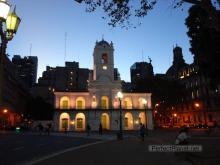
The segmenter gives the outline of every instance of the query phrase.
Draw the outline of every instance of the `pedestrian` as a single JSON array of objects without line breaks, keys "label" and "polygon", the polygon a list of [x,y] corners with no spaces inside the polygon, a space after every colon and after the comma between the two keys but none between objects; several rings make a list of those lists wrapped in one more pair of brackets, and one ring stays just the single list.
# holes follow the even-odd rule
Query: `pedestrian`
[{"label": "pedestrian", "polygon": [[67,124],[65,124],[64,127],[64,133],[67,134]]},{"label": "pedestrian", "polygon": [[100,122],[99,127],[99,134],[102,135],[102,124]]},{"label": "pedestrian", "polygon": [[38,125],[39,134],[42,135],[44,127],[43,126],[40,122]]},{"label": "pedestrian", "polygon": [[145,135],[148,136],[148,129],[147,124],[145,130]]},{"label": "pedestrian", "polygon": [[145,133],[145,128],[144,124],[141,123],[140,126],[140,136],[142,141],[144,141]]},{"label": "pedestrian", "polygon": [[51,123],[47,123],[47,128],[46,129],[47,135],[50,135],[50,132],[52,125]]},{"label": "pedestrian", "polygon": [[219,127],[217,122],[215,120],[214,123],[214,133],[218,133],[219,131]]},{"label": "pedestrian", "polygon": [[89,124],[87,124],[86,128],[87,136],[91,135],[90,134],[91,128]]}]

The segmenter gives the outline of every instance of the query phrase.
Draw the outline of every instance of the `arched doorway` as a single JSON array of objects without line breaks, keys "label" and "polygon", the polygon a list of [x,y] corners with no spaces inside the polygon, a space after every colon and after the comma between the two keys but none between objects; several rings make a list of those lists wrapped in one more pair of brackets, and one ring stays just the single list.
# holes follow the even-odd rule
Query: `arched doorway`
[{"label": "arched doorway", "polygon": [[69,97],[65,96],[63,96],[62,98],[61,96],[60,103],[60,109],[69,109],[70,107],[70,101]]},{"label": "arched doorway", "polygon": [[133,118],[132,114],[128,112],[128,113],[125,114],[124,123],[124,128],[127,130],[132,130],[133,128]]},{"label": "arched doorway", "polygon": [[80,131],[85,130],[85,115],[82,113],[77,113],[76,117],[75,118],[75,130]]},{"label": "arched doorway", "polygon": [[70,118],[68,113],[63,113],[60,115],[59,130],[61,131],[63,131],[67,130],[68,132],[69,128],[69,122]]},{"label": "arched doorway", "polygon": [[101,109],[108,109],[109,105],[109,100],[107,96],[102,96],[101,101]]},{"label": "arched doorway", "polygon": [[107,113],[103,113],[101,116],[101,122],[103,130],[104,129],[108,129],[106,130],[110,129],[110,122],[109,115]]},{"label": "arched doorway", "polygon": [[145,125],[146,127],[146,119],[145,114],[146,113],[142,112],[140,113],[139,114],[139,123],[141,123]]}]

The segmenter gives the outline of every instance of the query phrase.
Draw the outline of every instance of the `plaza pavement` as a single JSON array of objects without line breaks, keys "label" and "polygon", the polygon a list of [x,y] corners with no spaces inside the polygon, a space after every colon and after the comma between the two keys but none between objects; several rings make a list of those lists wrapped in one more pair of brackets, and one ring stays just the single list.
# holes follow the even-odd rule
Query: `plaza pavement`
[{"label": "plaza pavement", "polygon": [[97,139],[104,141],[102,143],[98,143],[94,145],[73,149],[70,151],[62,153],[58,155],[41,160],[42,161],[31,162],[31,164],[42,165],[49,165],[68,164],[74,161],[74,164],[87,165],[89,164],[94,165],[114,165],[112,164],[118,165],[122,164],[131,165],[137,164],[162,165],[220,165],[220,136],[215,134],[216,135],[206,136],[205,132],[197,131],[191,132],[190,144],[195,144],[203,146],[203,152],[193,153],[181,154],[177,156],[172,152],[164,153],[153,153],[148,151],[148,146],[155,144],[174,144],[174,141],[177,134],[178,130],[157,130],[153,131],[150,131],[148,136],[143,143],[138,136],[138,132],[126,133],[124,137],[124,140],[120,141],[116,140],[116,134],[107,133],[103,135],[98,135],[97,133],[93,133],[89,136],[84,133],[67,133],[69,134],[52,133],[52,135],[57,136],[62,136],[77,137]]},{"label": "plaza pavement", "polygon": [[[116,132],[106,132],[102,135],[100,135],[96,132],[92,132],[88,137],[86,133],[67,132],[67,134],[63,133],[54,132],[50,133],[50,136],[43,134],[42,137],[47,137],[49,141],[49,139],[53,137],[61,137],[63,138],[68,137],[68,139],[76,138],[81,139],[94,139],[94,141],[90,143],[84,144],[83,143],[79,146],[67,146],[61,150],[55,151],[51,154],[47,155],[48,154],[41,156],[43,157],[24,163],[28,165],[32,164],[41,165],[51,165],[49,164],[58,165],[72,164],[89,165],[87,164],[96,165],[102,164],[109,165],[117,164],[128,165],[140,164],[159,165],[161,164],[166,165],[220,165],[220,133],[208,135],[202,130],[190,131],[190,144],[195,144],[203,146],[203,151],[196,153],[188,153],[185,155],[176,156],[175,154],[170,152],[166,153],[153,153],[148,151],[148,146],[155,144],[173,144],[176,136],[179,130],[163,130],[159,130],[149,131],[149,136],[146,137],[143,143],[138,136],[138,132],[125,132],[124,136],[124,140],[120,141],[116,140]],[[24,134],[29,134],[33,136],[38,135],[39,137],[39,133],[28,132]]]}]

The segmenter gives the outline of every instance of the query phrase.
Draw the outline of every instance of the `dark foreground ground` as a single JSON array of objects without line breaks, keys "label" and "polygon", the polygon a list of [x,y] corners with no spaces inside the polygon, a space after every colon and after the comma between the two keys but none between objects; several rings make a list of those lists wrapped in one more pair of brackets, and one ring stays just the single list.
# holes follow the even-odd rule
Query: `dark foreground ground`
[{"label": "dark foreground ground", "polygon": [[[153,153],[148,151],[148,146],[155,144],[173,144],[178,130],[156,130],[151,132],[145,139],[144,143],[133,133],[127,136],[122,142],[115,139],[115,134],[107,133],[109,134],[100,136],[96,134],[93,134],[88,137],[84,134],[77,134],[71,133],[66,135],[55,133],[50,136],[34,134],[7,134],[9,133],[0,134],[0,165],[24,164],[53,165],[78,164],[83,165],[118,165],[122,164],[131,165],[137,164],[148,165],[191,165],[220,165],[220,134],[215,134],[208,136],[201,130],[196,130],[191,133],[190,144],[195,144],[202,145],[204,151],[196,153],[191,153],[176,155],[172,152],[164,153]],[[77,146],[83,146],[81,147],[74,148]],[[86,146],[91,143],[93,145]]]}]

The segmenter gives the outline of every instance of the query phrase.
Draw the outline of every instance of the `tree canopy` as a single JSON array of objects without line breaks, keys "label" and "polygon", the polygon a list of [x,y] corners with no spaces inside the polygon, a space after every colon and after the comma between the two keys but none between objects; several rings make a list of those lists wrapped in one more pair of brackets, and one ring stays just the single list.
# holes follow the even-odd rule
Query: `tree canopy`
[{"label": "tree canopy", "polygon": [[195,5],[191,7],[189,11],[189,15],[187,18],[185,23],[188,28],[188,32],[187,33],[190,39],[190,42],[191,46],[190,50],[194,56],[194,61],[199,67],[202,74],[210,78],[212,85],[216,84],[216,85],[220,83],[220,49],[219,45],[220,41],[220,11],[215,9],[211,4],[212,3],[207,3],[206,7],[205,7],[201,5]]},{"label": "tree canopy", "polygon": [[[108,24],[113,27],[117,26],[118,25],[122,27],[128,27],[133,26],[133,25],[130,20],[131,17],[136,17],[141,18],[145,17],[150,10],[152,10],[155,5],[159,0],[73,0],[81,4],[85,4],[86,6],[86,11],[89,12],[93,12],[98,8],[102,8],[104,12],[106,15],[101,17],[104,19],[110,18]],[[181,6],[185,3],[197,4],[201,4],[207,1],[213,1],[213,5],[220,5],[220,0],[170,0],[173,6],[173,8],[177,8]]]}]

